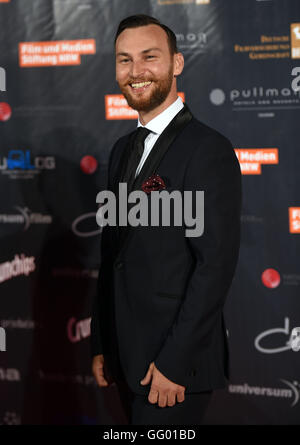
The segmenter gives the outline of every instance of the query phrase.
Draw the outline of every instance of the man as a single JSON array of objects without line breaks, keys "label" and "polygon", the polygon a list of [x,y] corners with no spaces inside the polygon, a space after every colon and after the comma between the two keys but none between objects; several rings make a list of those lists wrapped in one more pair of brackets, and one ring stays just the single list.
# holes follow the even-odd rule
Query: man
[{"label": "man", "polygon": [[[176,77],[181,74],[184,64],[183,55],[177,50],[175,33],[152,17],[139,15],[126,18],[120,23],[115,40],[116,62],[116,79],[129,105],[139,112],[138,130],[120,138],[113,147],[110,157],[108,171],[108,189],[118,195],[119,183],[127,183],[130,191],[142,189],[145,182],[155,175],[163,180],[166,191],[204,191],[204,233],[199,237],[185,237],[185,226],[138,226],[116,227],[107,225],[103,228],[101,244],[101,264],[98,283],[98,291],[94,303],[91,325],[92,370],[99,386],[106,387],[115,380],[130,423],[136,424],[200,424],[214,389],[225,387],[228,377],[228,346],[223,314],[225,299],[233,278],[238,256],[240,237],[241,178],[239,165],[231,143],[221,134],[197,120],[177,95]],[[141,158],[137,157],[138,144],[142,144]]]}]

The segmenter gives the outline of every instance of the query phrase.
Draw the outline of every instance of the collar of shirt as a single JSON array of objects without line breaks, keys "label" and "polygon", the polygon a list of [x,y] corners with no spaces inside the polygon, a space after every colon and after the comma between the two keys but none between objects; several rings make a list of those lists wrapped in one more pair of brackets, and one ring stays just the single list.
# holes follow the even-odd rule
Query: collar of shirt
[{"label": "collar of shirt", "polygon": [[138,117],[138,122],[137,127],[145,127],[157,135],[160,135],[172,120],[184,106],[182,99],[178,96],[176,100],[167,108],[162,112],[150,121],[144,126],[143,126]]}]

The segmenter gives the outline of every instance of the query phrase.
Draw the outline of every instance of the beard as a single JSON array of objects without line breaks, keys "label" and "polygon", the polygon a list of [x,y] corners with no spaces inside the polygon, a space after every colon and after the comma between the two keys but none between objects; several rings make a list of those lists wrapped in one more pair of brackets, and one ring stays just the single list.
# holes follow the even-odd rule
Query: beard
[{"label": "beard", "polygon": [[[170,92],[172,86],[173,78],[173,66],[171,65],[168,73],[165,78],[160,80],[150,79],[139,80],[139,82],[146,81],[153,81],[149,88],[152,88],[152,93],[151,91],[150,97],[142,97],[148,93],[142,95],[141,97],[135,96],[128,91],[127,84],[131,88],[128,82],[125,87],[120,85],[121,91],[126,99],[129,106],[138,112],[141,111],[147,112],[151,111],[163,103],[167,97]],[[129,82],[132,83],[132,81]]]}]

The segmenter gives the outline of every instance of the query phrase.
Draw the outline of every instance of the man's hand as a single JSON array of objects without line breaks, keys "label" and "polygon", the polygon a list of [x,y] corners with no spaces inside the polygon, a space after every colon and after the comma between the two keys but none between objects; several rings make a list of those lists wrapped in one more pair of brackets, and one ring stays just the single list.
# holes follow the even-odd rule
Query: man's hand
[{"label": "man's hand", "polygon": [[149,384],[152,377],[151,388],[148,397],[149,402],[153,404],[158,403],[159,407],[174,406],[176,403],[176,398],[179,403],[184,401],[185,397],[184,395],[185,387],[177,384],[168,379],[158,370],[152,361],[145,376],[140,383],[143,385]]},{"label": "man's hand", "polygon": [[100,354],[93,357],[92,366],[92,371],[95,378],[99,387],[108,387],[112,382],[113,384],[113,379],[109,373],[108,369],[105,365],[104,354]]}]

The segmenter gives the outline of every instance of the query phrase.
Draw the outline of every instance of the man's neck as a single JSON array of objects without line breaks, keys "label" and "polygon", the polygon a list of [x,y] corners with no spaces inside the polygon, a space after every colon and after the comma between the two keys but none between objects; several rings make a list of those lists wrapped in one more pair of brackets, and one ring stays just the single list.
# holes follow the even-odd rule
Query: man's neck
[{"label": "man's neck", "polygon": [[139,119],[142,125],[144,126],[158,115],[161,113],[173,103],[177,100],[177,92],[176,92],[170,96],[168,96],[166,100],[164,102],[154,109],[150,111],[141,111],[137,114],[139,114]]}]

